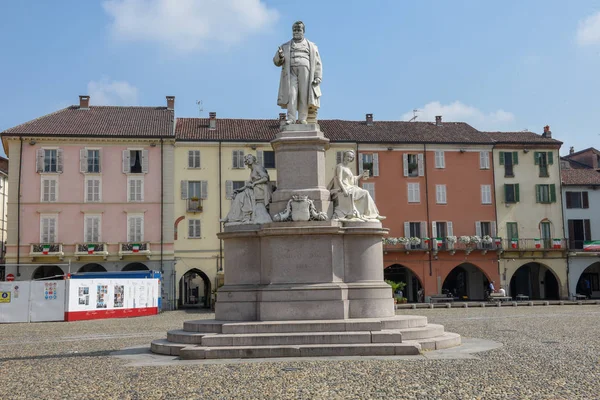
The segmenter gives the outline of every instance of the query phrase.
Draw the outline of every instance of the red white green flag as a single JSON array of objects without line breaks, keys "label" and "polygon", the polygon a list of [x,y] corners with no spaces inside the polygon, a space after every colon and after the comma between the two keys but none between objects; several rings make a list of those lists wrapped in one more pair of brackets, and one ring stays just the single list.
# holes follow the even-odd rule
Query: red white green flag
[{"label": "red white green flag", "polygon": [[500,237],[496,237],[495,239],[494,237],[494,241],[497,246],[500,246],[502,242],[502,239]]},{"label": "red white green flag", "polygon": [[436,238],[436,243],[438,248],[441,248],[443,244],[443,239],[441,238]]},{"label": "red white green flag", "polygon": [[561,243],[561,239],[559,239],[555,238],[554,240],[553,238],[553,248],[556,249],[560,249],[562,247]]},{"label": "red white green flag", "polygon": [[541,248],[541,239],[539,238],[535,238],[534,240],[535,248],[537,249]]},{"label": "red white green flag", "polygon": [[87,247],[88,254],[93,254],[95,250],[95,245],[93,244],[88,244]]},{"label": "red white green flag", "polygon": [[133,244],[132,249],[134,253],[135,253],[139,252],[140,248],[140,244]]},{"label": "red white green flag", "polygon": [[597,241],[584,241],[583,251],[596,252],[600,252],[600,240],[595,240]]},{"label": "red white green flag", "polygon": [[518,247],[518,239],[511,239],[511,246],[514,250],[515,249]]},{"label": "red white green flag", "polygon": [[424,237],[426,238],[423,238],[424,243],[428,244],[430,242],[430,238],[428,237]]},{"label": "red white green flag", "polygon": [[43,254],[45,255],[49,254],[50,246],[49,244],[44,244],[43,247]]}]

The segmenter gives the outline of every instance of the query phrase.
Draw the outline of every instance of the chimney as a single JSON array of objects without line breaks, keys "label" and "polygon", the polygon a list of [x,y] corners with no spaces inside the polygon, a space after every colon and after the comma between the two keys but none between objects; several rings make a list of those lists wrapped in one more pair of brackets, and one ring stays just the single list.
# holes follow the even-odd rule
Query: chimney
[{"label": "chimney", "polygon": [[544,134],[543,132],[542,137],[551,139],[552,137],[552,133],[551,133],[549,125],[546,125],[544,128]]},{"label": "chimney", "polygon": [[569,153],[570,155],[575,153],[574,147],[572,145],[569,150]]},{"label": "chimney", "polygon": [[174,110],[175,96],[166,96],[167,104],[167,110]]},{"label": "chimney", "polygon": [[435,119],[435,125],[437,126],[441,126],[442,124],[442,116],[436,116]]},{"label": "chimney", "polygon": [[285,113],[279,113],[279,122],[280,128],[281,128],[286,125],[286,120],[287,114]]},{"label": "chimney", "polygon": [[86,95],[81,95],[79,96],[80,104],[79,109],[83,109],[85,110],[89,109],[89,103],[90,97]]},{"label": "chimney", "polygon": [[374,124],[373,119],[373,115],[372,113],[368,113],[367,115],[366,113],[366,125],[369,126],[373,126]]},{"label": "chimney", "polygon": [[209,112],[209,129],[216,129],[216,112]]}]

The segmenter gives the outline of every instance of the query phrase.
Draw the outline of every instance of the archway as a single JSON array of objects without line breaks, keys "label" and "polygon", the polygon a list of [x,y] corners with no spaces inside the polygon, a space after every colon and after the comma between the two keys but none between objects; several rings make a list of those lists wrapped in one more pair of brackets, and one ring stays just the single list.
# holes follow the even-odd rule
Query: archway
[{"label": "archway", "polygon": [[585,295],[589,298],[600,298],[600,262],[596,262],[589,266],[584,270],[580,276],[577,284],[576,289],[577,294]]},{"label": "archway", "polygon": [[210,307],[211,282],[207,275],[199,269],[195,268],[189,270],[180,278],[179,285],[179,297],[178,301],[179,307],[187,308],[188,307],[198,308],[205,307]]},{"label": "archway", "polygon": [[510,296],[514,297],[520,295],[524,295],[533,300],[558,300],[560,297],[560,284],[559,280],[551,269],[541,263],[531,262],[520,266],[515,272],[511,278],[510,285]]},{"label": "archway", "polygon": [[480,268],[473,264],[467,263],[463,263],[452,269],[445,279],[442,286],[442,293],[451,295],[458,300],[484,300],[486,290],[489,285],[489,280],[485,273]]},{"label": "archway", "polygon": [[77,271],[80,272],[106,272],[107,270],[102,265],[95,263],[91,263],[84,265]]},{"label": "archway", "polygon": [[394,264],[384,269],[384,279],[396,282],[404,282],[406,285],[403,291],[403,297],[406,297],[408,302],[419,302],[419,292],[423,287],[423,286],[418,276],[409,268],[399,264]]},{"label": "archway", "polygon": [[131,263],[125,266],[122,270],[123,271],[145,271],[149,270],[147,266],[142,263],[136,262],[135,263]]},{"label": "archway", "polygon": [[32,280],[46,279],[49,280],[64,280],[64,274],[63,270],[59,267],[55,265],[44,265],[37,267],[32,276]]}]

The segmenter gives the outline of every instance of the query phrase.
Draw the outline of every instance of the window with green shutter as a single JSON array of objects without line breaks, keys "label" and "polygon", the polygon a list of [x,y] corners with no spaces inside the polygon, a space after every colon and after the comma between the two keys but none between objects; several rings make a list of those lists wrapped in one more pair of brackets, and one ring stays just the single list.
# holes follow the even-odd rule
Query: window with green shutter
[{"label": "window with green shutter", "polygon": [[519,202],[519,184],[505,184],[504,187],[505,203],[514,203]]},{"label": "window with green shutter", "polygon": [[499,152],[500,165],[504,165],[505,169],[505,177],[514,177],[514,171],[513,166],[518,164],[518,154],[515,150],[515,152]]},{"label": "window with green shutter", "polygon": [[554,184],[546,185],[548,184],[537,184],[536,187],[536,203],[551,203],[556,202],[556,188]]},{"label": "window with green shutter", "polygon": [[518,239],[519,236],[518,231],[518,226],[517,222],[507,222],[507,238],[510,239]]},{"label": "window with green shutter", "polygon": [[548,166],[550,163],[550,158],[552,158],[552,152],[534,152],[534,163],[539,166],[539,177],[549,177]]}]

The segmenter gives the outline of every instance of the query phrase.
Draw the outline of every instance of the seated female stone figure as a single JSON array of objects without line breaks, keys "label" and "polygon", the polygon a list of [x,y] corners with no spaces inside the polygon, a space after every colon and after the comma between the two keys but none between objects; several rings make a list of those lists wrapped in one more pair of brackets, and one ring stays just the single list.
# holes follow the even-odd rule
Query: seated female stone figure
[{"label": "seated female stone figure", "polygon": [[332,219],[340,219],[344,218],[351,219],[355,218],[365,220],[382,220],[386,218],[381,216],[373,200],[368,191],[358,186],[359,180],[365,177],[362,175],[354,175],[349,165],[355,157],[354,151],[345,151],[343,157],[343,161],[336,166],[334,177],[330,185],[330,190],[334,203],[334,211]]},{"label": "seated female stone figure", "polygon": [[220,221],[229,224],[262,224],[272,222],[271,218],[267,210],[267,207],[271,200],[271,190],[269,182],[269,176],[265,168],[261,165],[257,163],[257,158],[253,155],[249,154],[244,157],[244,163],[251,169],[250,179],[243,187],[239,188],[234,191],[230,210],[226,217]]}]

